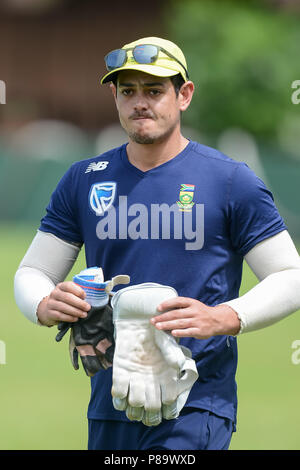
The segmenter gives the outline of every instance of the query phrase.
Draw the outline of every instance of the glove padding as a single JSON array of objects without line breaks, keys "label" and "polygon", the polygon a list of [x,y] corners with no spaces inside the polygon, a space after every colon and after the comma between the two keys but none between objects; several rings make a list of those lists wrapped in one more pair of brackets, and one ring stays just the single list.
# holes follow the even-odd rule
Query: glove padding
[{"label": "glove padding", "polygon": [[173,288],[152,283],[147,283],[126,288],[119,291],[112,297],[113,317],[116,344],[113,365],[113,380],[112,389],[113,405],[115,409],[125,411],[129,420],[141,421],[148,426],[159,425],[163,418],[172,420],[178,416],[187,399],[190,390],[198,375],[195,363],[191,358],[190,350],[179,345],[175,338],[168,333],[158,330],[150,324],[150,318],[158,314],[156,307],[164,300],[177,296],[176,292]]},{"label": "glove padding", "polygon": [[58,327],[60,331],[56,337],[56,341],[60,341],[69,329],[71,329],[70,335],[69,348],[71,361],[75,370],[79,370],[78,356],[79,354],[84,370],[88,376],[92,376],[101,369],[106,369],[112,365],[115,344],[114,339],[114,328],[112,320],[112,308],[108,305],[101,307],[91,307],[86,318],[81,318],[75,323],[71,325],[60,324]]},{"label": "glove padding", "polygon": [[103,274],[101,268],[90,268],[83,271],[78,275],[73,278],[74,282],[86,291],[86,300],[90,303],[98,304],[98,306],[92,306],[87,313],[87,317],[78,319],[76,323],[62,322],[58,325],[59,332],[56,336],[56,341],[60,342],[70,328],[69,350],[71,361],[75,370],[79,370],[78,356],[79,354],[84,369],[87,375],[91,377],[101,370],[112,366],[115,345],[114,336],[114,327],[112,319],[112,308],[108,303],[111,290],[117,283],[129,283],[129,276],[117,276],[110,281],[103,282]]}]

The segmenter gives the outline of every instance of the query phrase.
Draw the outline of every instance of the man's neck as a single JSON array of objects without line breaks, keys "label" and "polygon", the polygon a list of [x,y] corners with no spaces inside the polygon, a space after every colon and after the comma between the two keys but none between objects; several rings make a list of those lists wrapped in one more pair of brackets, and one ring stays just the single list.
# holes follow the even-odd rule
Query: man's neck
[{"label": "man's neck", "polygon": [[179,134],[178,138],[167,139],[164,141],[151,144],[139,144],[130,140],[127,146],[127,153],[130,163],[142,171],[147,171],[161,165],[170,160],[183,151],[189,142],[186,138]]}]

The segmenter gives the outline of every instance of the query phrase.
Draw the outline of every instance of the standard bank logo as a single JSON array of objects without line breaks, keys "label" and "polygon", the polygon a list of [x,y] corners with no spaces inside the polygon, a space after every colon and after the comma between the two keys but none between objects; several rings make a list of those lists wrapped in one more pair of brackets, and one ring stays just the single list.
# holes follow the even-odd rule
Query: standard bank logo
[{"label": "standard bank logo", "polygon": [[110,208],[114,201],[116,193],[116,186],[117,186],[115,182],[103,182],[99,183],[92,184],[90,191],[89,196],[89,202],[90,206],[97,216],[101,216],[106,211]]}]

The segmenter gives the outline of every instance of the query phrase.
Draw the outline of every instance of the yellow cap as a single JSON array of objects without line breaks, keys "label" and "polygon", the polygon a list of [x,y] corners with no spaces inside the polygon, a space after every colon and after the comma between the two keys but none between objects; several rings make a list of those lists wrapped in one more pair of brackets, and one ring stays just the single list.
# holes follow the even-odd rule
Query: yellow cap
[{"label": "yellow cap", "polygon": [[[155,37],[146,37],[125,45],[121,49],[132,49],[127,51],[127,60],[122,66],[109,72],[101,78],[101,84],[111,81],[119,71],[126,70],[135,70],[161,77],[168,77],[180,74],[185,81],[189,80],[186,72],[187,66],[185,56],[179,47],[171,41]],[[132,50],[136,45],[144,45],[148,44],[155,45],[164,49],[171,54],[174,58],[169,56],[160,49],[157,60],[153,63],[147,64],[140,64],[135,61],[132,54]]]}]

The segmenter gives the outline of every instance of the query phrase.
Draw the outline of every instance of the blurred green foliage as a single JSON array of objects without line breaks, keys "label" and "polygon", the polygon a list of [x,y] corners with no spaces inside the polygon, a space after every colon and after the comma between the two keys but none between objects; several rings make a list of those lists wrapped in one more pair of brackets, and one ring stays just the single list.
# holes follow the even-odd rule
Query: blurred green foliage
[{"label": "blurred green foliage", "polygon": [[300,40],[299,15],[277,8],[267,7],[265,2],[204,0],[171,0],[168,4],[165,14],[168,37],[182,47],[187,59],[190,75],[196,86],[193,104],[184,116],[184,123],[197,129],[212,138],[227,127],[239,127],[250,132],[258,138],[272,141],[276,136],[286,113],[298,118],[300,109],[291,103],[292,90],[291,85],[293,81],[300,78],[298,57]]}]

